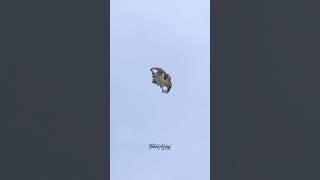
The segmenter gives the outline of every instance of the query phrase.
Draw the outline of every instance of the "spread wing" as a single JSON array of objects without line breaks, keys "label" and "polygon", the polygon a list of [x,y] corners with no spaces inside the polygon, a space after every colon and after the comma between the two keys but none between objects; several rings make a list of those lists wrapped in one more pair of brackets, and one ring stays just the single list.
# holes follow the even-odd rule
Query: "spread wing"
[{"label": "spread wing", "polygon": [[160,73],[163,74],[161,73],[166,73],[162,68],[156,67],[154,67],[150,69],[153,73],[153,70],[155,70]]}]

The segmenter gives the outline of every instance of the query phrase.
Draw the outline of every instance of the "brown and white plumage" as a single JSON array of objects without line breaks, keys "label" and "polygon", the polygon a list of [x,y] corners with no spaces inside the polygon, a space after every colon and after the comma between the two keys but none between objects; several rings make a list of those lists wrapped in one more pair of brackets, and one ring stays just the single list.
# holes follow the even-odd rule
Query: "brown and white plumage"
[{"label": "brown and white plumage", "polygon": [[[152,83],[153,83],[161,87],[163,93],[168,93],[170,90],[172,86],[171,78],[169,74],[165,72],[162,68],[156,67],[154,67],[149,70],[152,72],[152,79],[153,77]],[[164,87],[166,87],[166,90],[164,90]]]}]

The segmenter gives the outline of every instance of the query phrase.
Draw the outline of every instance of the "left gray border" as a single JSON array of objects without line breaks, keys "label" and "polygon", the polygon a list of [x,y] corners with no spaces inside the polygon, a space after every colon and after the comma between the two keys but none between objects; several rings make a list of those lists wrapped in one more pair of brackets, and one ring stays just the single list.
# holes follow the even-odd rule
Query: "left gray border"
[{"label": "left gray border", "polygon": [[0,144],[0,164],[1,170],[0,179],[65,180],[101,180],[109,179],[109,25],[109,0],[61,0],[49,1],[31,0],[27,1],[19,0],[1,2],[1,28],[0,79],[1,83]]}]

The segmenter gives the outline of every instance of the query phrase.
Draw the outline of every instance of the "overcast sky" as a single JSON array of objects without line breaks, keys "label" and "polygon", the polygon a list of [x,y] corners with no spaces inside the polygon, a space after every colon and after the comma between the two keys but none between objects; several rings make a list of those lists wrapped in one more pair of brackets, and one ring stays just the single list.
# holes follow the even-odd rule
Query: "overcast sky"
[{"label": "overcast sky", "polygon": [[[209,180],[210,174],[210,67],[210,7],[210,0],[111,0],[111,43],[111,118],[111,180]],[[171,91],[167,94],[161,93],[161,88],[152,83],[150,67],[161,67],[171,75],[173,84]],[[170,151],[149,150],[148,145],[152,143],[173,145]]]}]

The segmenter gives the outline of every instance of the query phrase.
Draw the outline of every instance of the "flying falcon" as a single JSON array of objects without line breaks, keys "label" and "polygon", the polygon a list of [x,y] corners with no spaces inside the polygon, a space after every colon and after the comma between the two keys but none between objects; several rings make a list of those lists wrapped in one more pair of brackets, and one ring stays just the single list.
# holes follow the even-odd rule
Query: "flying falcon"
[{"label": "flying falcon", "polygon": [[[149,70],[152,72],[152,79],[153,77],[152,83],[153,83],[161,87],[162,91],[162,93],[169,93],[170,90],[172,86],[171,78],[169,74],[167,73],[162,69],[158,67],[154,67]],[[165,91],[164,88],[164,87],[166,87]]]}]

